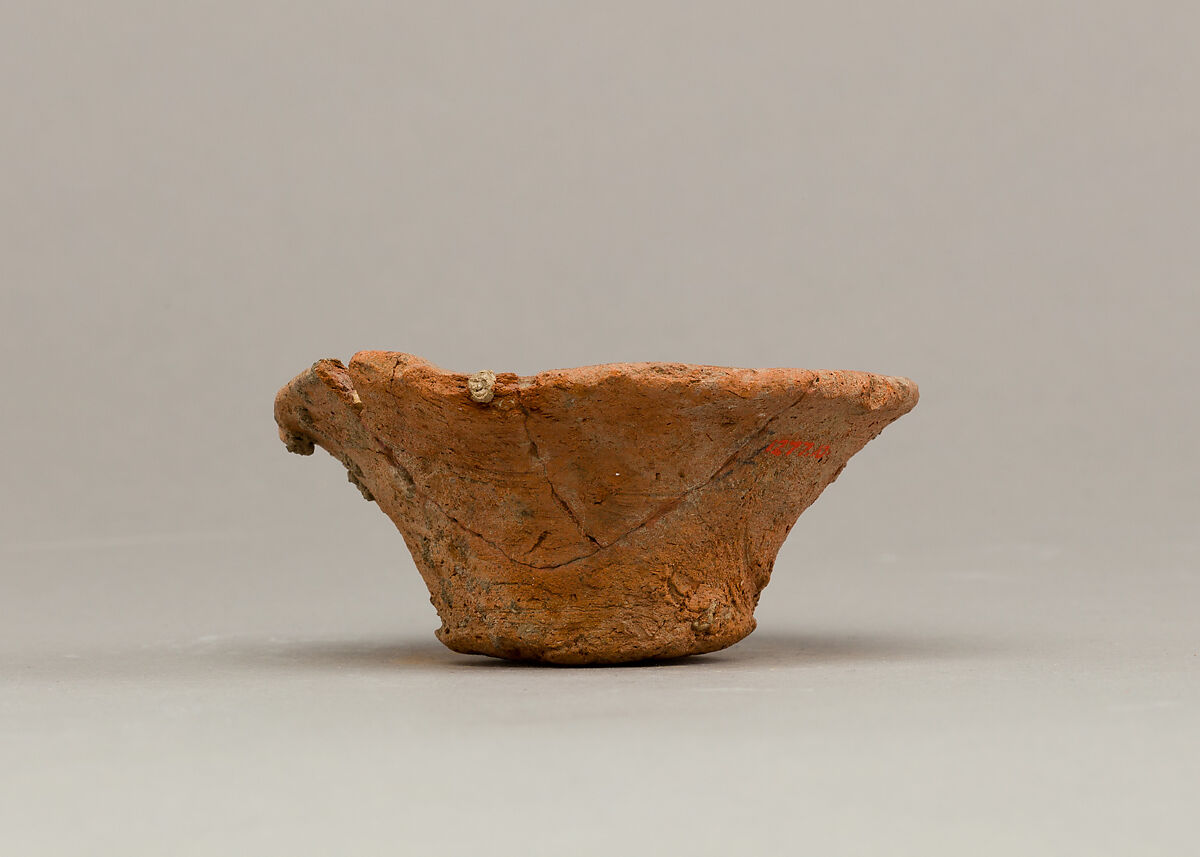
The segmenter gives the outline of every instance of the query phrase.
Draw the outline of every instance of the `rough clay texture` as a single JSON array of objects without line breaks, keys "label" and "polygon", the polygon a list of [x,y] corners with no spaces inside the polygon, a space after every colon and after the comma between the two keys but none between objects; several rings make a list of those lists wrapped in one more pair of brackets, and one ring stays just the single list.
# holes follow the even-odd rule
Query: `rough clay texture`
[{"label": "rough clay texture", "polygon": [[752,370],[664,363],[613,364],[547,372],[531,377],[497,372],[488,402],[475,401],[467,374],[449,373],[411,354],[370,351],[357,353],[348,365],[323,359],[288,383],[275,398],[275,417],[288,450],[309,455],[318,444],[344,463],[351,481],[392,519],[405,539],[442,620],[438,638],[455,651],[566,664],[623,662],[710,652],[731,645],[754,630],[753,611],[781,545],[801,512],[840,474],[848,459],[918,401],[918,387],[907,379],[853,372],[782,369]]}]

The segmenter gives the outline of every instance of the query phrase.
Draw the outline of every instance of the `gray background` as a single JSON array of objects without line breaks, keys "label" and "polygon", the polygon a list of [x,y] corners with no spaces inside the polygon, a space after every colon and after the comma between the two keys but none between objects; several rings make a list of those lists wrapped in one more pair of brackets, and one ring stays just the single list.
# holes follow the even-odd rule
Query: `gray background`
[{"label": "gray background", "polygon": [[[0,468],[0,845],[10,854],[1181,854],[1199,846],[1194,816],[1200,770],[1200,557],[1196,444],[1200,246],[1200,16],[1194,3],[1035,3],[8,3],[0,11],[0,312],[5,375]],[[923,402],[864,451],[791,532],[749,640],[722,653],[658,668],[541,669],[457,656],[433,641],[437,619],[399,536],[328,456],[286,456],[270,418],[274,391],[315,359],[370,348],[408,350],[454,370],[541,370],[622,359],[857,369],[912,376]]]}]

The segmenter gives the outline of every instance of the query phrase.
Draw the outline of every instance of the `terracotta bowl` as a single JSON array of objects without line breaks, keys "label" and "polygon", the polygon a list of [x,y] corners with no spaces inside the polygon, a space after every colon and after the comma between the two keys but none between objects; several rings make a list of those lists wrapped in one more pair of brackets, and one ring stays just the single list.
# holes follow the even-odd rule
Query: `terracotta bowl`
[{"label": "terracotta bowl", "polygon": [[780,547],[801,512],[841,473],[850,457],[918,402],[918,386],[904,378],[845,371],[755,370],[667,363],[614,364],[553,371],[526,378],[509,373],[456,374],[404,353],[364,351],[345,364],[323,359],[285,385],[275,400],[275,417],[288,450],[307,456],[318,444],[346,465],[350,480],[388,515],[403,535],[443,623],[436,636],[453,651],[565,664],[614,663],[710,652],[731,645],[755,629],[753,611]]}]

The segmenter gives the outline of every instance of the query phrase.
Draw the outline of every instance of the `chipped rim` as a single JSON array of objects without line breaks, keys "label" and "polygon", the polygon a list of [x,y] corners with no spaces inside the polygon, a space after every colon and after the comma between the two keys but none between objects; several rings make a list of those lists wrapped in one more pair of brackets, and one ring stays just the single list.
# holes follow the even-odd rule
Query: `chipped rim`
[{"label": "chipped rim", "polygon": [[663,361],[615,362],[546,370],[530,375],[484,368],[473,373],[448,370],[425,358],[407,352],[376,350],[362,350],[355,353],[344,367],[371,358],[397,359],[433,371],[466,391],[473,378],[490,374],[496,382],[514,383],[524,389],[548,386],[563,381],[582,386],[596,386],[615,377],[623,377],[648,386],[652,379],[687,381],[707,380],[717,382],[733,377],[746,384],[766,386],[785,377],[802,373],[815,377],[810,392],[819,392],[827,396],[860,396],[870,390],[871,409],[908,400],[912,408],[919,400],[919,387],[911,378],[857,370],[810,369],[798,367],[745,367]]}]

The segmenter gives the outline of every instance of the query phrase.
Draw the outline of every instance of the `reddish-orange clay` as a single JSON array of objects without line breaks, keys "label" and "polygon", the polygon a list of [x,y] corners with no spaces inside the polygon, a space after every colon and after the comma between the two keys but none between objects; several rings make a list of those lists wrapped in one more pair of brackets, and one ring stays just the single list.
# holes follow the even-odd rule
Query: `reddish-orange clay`
[{"label": "reddish-orange clay", "polygon": [[728,647],[754,630],[753,612],[781,545],[798,517],[842,471],[850,457],[918,402],[918,387],[907,379],[858,372],[728,368],[670,363],[608,364],[523,376],[485,371],[470,375],[447,372],[411,354],[365,350],[347,364],[323,359],[285,385],[275,400],[275,417],[288,450],[307,455],[319,444],[346,466],[350,480],[388,515],[403,535],[442,622],[436,636],[453,651],[564,664],[614,663],[697,654]]}]

